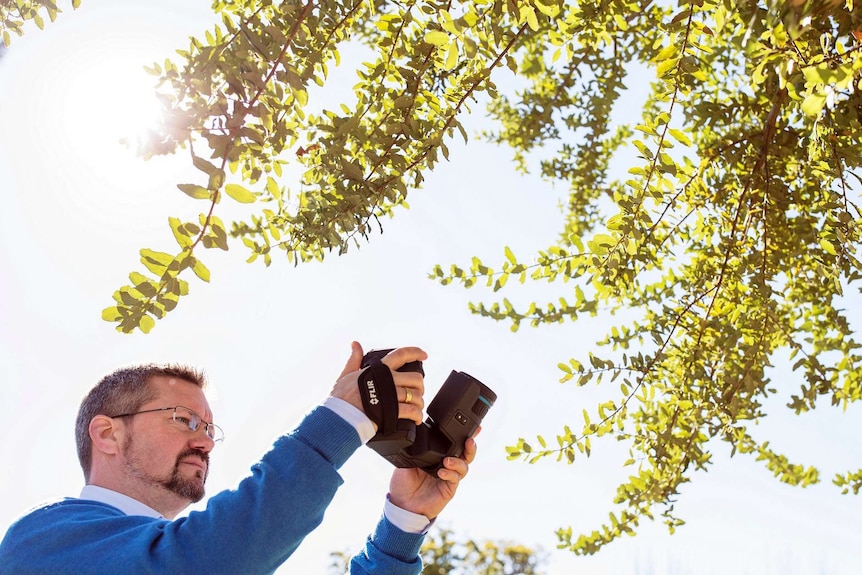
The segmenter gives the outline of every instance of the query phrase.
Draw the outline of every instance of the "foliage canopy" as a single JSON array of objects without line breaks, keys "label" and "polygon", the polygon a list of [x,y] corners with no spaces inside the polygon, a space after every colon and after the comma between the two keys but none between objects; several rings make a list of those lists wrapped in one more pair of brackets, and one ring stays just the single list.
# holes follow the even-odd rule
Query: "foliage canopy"
[{"label": "foliage canopy", "polygon": [[[122,332],[149,331],[188,291],[187,276],[210,280],[200,252],[238,241],[268,266],[279,249],[294,264],[342,252],[370,236],[449,151],[448,142],[468,135],[462,123],[474,103],[485,102],[498,127],[485,137],[512,147],[516,166],[567,186],[566,223],[554,245],[525,260],[506,248],[496,269],[475,258],[467,265],[438,266],[431,275],[441,282],[506,289],[507,280],[562,282],[560,301],[517,308],[509,300],[471,305],[474,313],[519,325],[537,326],[623,310],[632,318],[612,327],[591,353],[560,362],[561,381],[614,383],[619,388],[577,426],[565,426],[554,442],[518,440],[508,454],[533,462],[550,455],[571,463],[600,436],[614,437],[630,445],[632,475],[619,487],[609,522],[588,535],[559,530],[560,545],[582,554],[593,553],[658,510],[671,530],[683,523],[672,506],[681,485],[710,464],[710,440],[728,441],[735,453],[752,454],[783,482],[804,486],[820,481],[819,470],[795,463],[751,435],[749,428],[765,415],[762,403],[779,389],[769,380],[769,366],[789,355],[801,387],[787,406],[799,415],[825,401],[843,408],[862,398],[862,360],[841,296],[860,281],[860,214],[862,11],[852,0],[715,0],[566,2],[559,0],[333,0],[326,2],[217,0],[212,7],[223,20],[172,60],[153,66],[165,98],[165,124],[140,145],[144,156],[187,150],[201,176],[178,189],[201,202],[200,218],[189,223],[170,217],[177,253],[141,250],[142,271],[133,272],[102,315]],[[323,86],[345,47],[359,43],[372,54],[341,109],[312,113],[310,87]],[[637,122],[612,122],[612,111],[636,73],[653,77]],[[51,0],[20,1],[0,6],[4,42],[21,21],[57,10]],[[225,225],[218,215],[223,200],[254,205],[250,219]],[[862,488],[862,470],[837,474],[832,481],[845,492]],[[299,192],[283,175],[288,164],[302,168]],[[504,94],[494,83],[514,79],[522,87]]]}]

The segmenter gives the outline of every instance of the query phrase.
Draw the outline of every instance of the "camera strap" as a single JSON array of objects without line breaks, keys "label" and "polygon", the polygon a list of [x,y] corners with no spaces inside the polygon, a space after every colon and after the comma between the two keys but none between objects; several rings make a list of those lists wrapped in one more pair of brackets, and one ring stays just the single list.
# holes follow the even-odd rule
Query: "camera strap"
[{"label": "camera strap", "polygon": [[358,385],[365,414],[378,426],[378,434],[385,435],[396,431],[398,419],[398,402],[397,393],[393,377],[389,367],[379,361],[375,361],[359,375]]}]

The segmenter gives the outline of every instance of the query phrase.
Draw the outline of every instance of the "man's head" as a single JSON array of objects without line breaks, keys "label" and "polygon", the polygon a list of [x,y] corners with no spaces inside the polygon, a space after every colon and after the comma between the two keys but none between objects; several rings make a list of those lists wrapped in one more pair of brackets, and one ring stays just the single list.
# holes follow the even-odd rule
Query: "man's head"
[{"label": "man's head", "polygon": [[[204,494],[204,484],[208,471],[209,452],[215,443],[210,435],[214,428],[206,424],[212,421],[212,415],[203,392],[205,381],[203,374],[188,367],[173,365],[144,365],[120,369],[102,379],[83,400],[76,420],[76,439],[79,459],[87,482],[119,491],[155,508],[169,518],[190,503],[200,500]],[[188,424],[199,419],[204,422],[193,431]]]}]

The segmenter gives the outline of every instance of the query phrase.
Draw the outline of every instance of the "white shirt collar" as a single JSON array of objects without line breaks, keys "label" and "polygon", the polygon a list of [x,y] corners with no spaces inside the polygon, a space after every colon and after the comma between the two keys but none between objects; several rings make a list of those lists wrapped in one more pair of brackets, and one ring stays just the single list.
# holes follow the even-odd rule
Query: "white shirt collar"
[{"label": "white shirt collar", "polygon": [[80,499],[96,501],[110,505],[120,510],[127,515],[152,517],[153,518],[164,519],[163,515],[146,505],[124,494],[105,488],[93,485],[85,485],[82,490],[80,495]]}]

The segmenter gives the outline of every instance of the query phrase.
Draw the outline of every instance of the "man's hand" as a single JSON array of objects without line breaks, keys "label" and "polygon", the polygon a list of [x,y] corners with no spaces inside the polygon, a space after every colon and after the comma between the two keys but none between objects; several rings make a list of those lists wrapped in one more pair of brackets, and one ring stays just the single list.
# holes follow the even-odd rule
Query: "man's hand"
[{"label": "man's hand", "polygon": [[[424,361],[427,357],[427,353],[417,347],[404,347],[393,350],[381,360],[392,372],[399,403],[398,418],[412,420],[417,424],[421,424],[423,420],[424,398],[424,379],[421,373],[413,372],[396,372],[398,368],[411,361]],[[348,402],[359,410],[364,412],[363,406],[358,386],[358,377],[362,370],[361,364],[364,353],[361,345],[354,341],[351,347],[351,354],[342,372],[330,393],[330,397],[336,397]]]},{"label": "man's hand", "polygon": [[468,438],[465,443],[465,450],[461,457],[447,457],[443,459],[444,467],[438,471],[438,477],[434,478],[423,470],[416,468],[399,468],[394,471],[390,483],[390,501],[398,507],[424,516],[431,520],[435,519],[454,496],[458,485],[468,472],[469,464],[475,459],[477,448],[474,438]]}]

